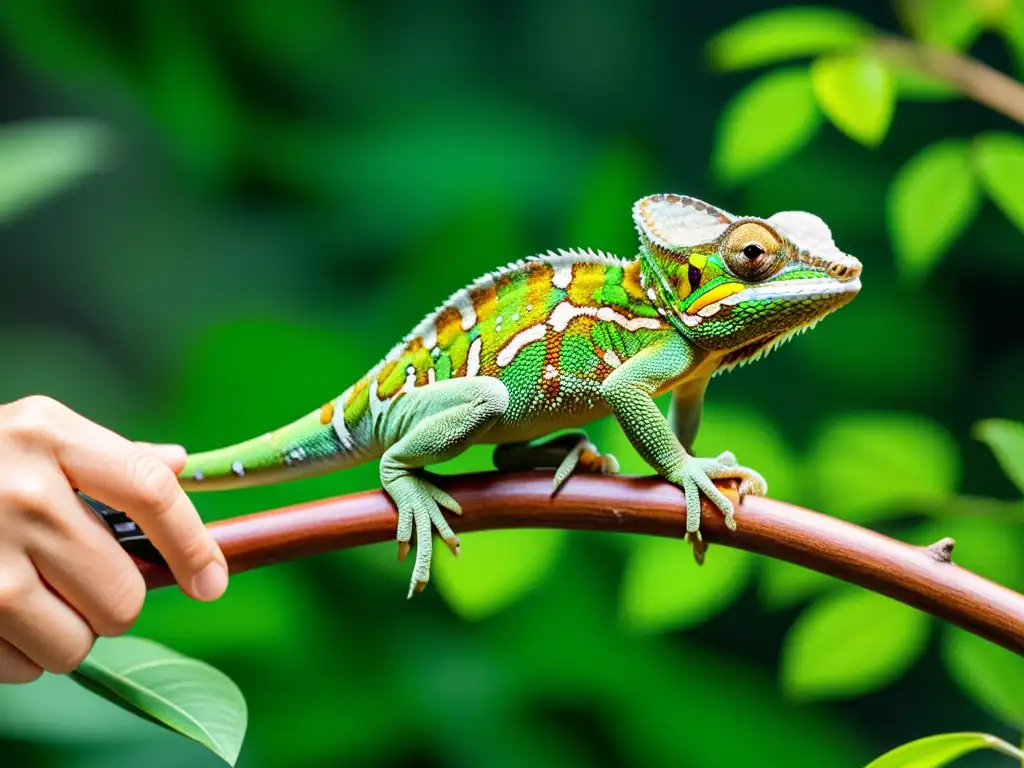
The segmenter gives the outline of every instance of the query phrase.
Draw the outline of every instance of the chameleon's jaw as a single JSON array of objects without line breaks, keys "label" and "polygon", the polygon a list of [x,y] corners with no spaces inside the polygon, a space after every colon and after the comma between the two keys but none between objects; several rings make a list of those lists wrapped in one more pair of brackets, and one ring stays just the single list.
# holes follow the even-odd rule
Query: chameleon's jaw
[{"label": "chameleon's jaw", "polygon": [[830,277],[781,280],[747,287],[742,291],[722,299],[721,304],[728,306],[734,306],[743,302],[762,301],[822,302],[830,304],[834,301],[841,300],[837,307],[850,301],[861,289],[859,274],[851,279],[839,280]]}]

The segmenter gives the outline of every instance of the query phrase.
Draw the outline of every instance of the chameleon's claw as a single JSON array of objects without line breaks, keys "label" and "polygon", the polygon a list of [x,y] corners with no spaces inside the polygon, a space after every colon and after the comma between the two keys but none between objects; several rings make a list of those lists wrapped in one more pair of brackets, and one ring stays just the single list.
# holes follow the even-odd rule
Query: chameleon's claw
[{"label": "chameleon's claw", "polygon": [[411,550],[410,540],[415,532],[416,555],[408,594],[410,598],[424,589],[429,581],[432,552],[432,529],[436,528],[441,538],[454,556],[459,556],[459,541],[438,506],[439,499],[447,506],[459,507],[452,497],[423,478],[412,474],[403,474],[389,482],[388,491],[398,508],[398,560],[403,562]]},{"label": "chameleon's claw", "polygon": [[689,457],[681,464],[677,473],[669,479],[683,489],[687,508],[686,530],[694,549],[694,556],[698,563],[702,563],[707,546],[700,535],[701,492],[722,512],[726,527],[732,532],[737,529],[732,501],[712,482],[716,479],[732,478],[741,480],[739,491],[740,498],[746,495],[763,495],[767,490],[767,484],[762,476],[754,470],[739,465],[731,452],[727,451],[714,458],[703,458]]},{"label": "chameleon's claw", "polygon": [[688,533],[684,536],[691,546],[695,560],[698,565],[702,565],[704,561],[707,548],[707,544],[703,539],[699,530],[693,533]]},{"label": "chameleon's claw", "polygon": [[455,536],[452,536],[442,539],[451,552],[453,556],[458,557],[460,553],[459,539]]}]

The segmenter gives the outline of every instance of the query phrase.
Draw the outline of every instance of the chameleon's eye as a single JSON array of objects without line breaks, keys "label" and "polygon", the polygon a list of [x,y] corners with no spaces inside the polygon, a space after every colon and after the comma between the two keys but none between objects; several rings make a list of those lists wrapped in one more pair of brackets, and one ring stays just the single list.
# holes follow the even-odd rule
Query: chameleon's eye
[{"label": "chameleon's eye", "polygon": [[738,223],[724,234],[721,244],[721,253],[730,271],[742,280],[754,282],[763,280],[777,272],[785,263],[785,250],[781,238],[770,228],[756,221],[747,221]]}]

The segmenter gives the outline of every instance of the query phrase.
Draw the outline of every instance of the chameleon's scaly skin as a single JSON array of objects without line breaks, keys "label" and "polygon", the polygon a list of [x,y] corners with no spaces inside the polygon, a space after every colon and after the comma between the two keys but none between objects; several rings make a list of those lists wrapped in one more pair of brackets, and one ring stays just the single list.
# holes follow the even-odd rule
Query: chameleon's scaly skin
[{"label": "chameleon's scaly skin", "polygon": [[[540,457],[546,447],[523,446],[527,441],[613,414],[636,449],[655,470],[684,490],[687,504],[686,528],[699,561],[704,551],[699,532],[701,490],[721,509],[729,526],[734,527],[732,504],[710,481],[717,478],[739,478],[741,495],[766,493],[766,483],[755,471],[738,465],[730,452],[711,459],[690,456],[707,381],[715,374],[757,358],[851,300],[859,290],[860,262],[836,249],[826,224],[807,212],[783,212],[766,219],[736,217],[690,197],[655,194],[637,201],[633,216],[642,242],[638,256],[630,261],[593,251],[562,251],[518,262],[488,275],[452,295],[369,372],[332,401],[289,426],[237,445],[191,456],[180,480],[188,490],[273,482],[329,471],[380,458],[380,480],[397,505],[399,553],[404,558],[415,527],[417,555],[409,593],[422,588],[429,578],[432,524],[455,553],[458,544],[438,505],[458,513],[458,504],[417,471],[455,456],[474,443],[497,444],[496,463]],[[555,487],[578,465],[590,471],[616,471],[614,457],[601,457],[580,433],[547,446],[559,464]],[[670,420],[664,418],[652,398],[674,390]]]}]

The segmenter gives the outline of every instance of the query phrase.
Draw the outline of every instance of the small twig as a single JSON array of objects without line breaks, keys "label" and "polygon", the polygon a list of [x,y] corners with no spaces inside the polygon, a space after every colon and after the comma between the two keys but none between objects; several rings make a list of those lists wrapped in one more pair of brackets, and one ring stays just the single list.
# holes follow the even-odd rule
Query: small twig
[{"label": "small twig", "polygon": [[1024,85],[1012,78],[978,61],[950,51],[892,36],[883,36],[874,41],[875,50],[885,59],[894,64],[910,67],[944,82],[962,94],[1024,125]]},{"label": "small twig", "polygon": [[[938,561],[926,548],[906,544],[842,520],[771,499],[748,496],[736,509],[737,531],[729,533],[717,509],[702,509],[702,530],[707,541],[743,549],[798,564],[884,594],[950,622],[1024,656],[1024,596],[951,563]],[[682,537],[686,503],[680,489],[658,478],[576,475],[552,497],[552,473],[536,471],[512,474],[493,472],[432,478],[462,504],[464,516],[449,518],[458,532],[508,528],[559,528]],[[397,515],[386,493],[376,490],[220,521],[209,526],[224,552],[233,573],[331,551],[395,539]],[[140,562],[150,589],[172,583],[168,570]],[[720,487],[735,500],[735,486],[721,482]],[[689,556],[681,547],[680,557]]]}]

